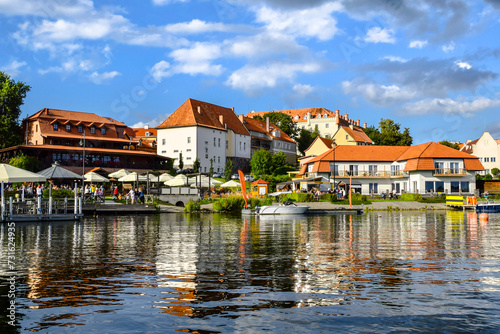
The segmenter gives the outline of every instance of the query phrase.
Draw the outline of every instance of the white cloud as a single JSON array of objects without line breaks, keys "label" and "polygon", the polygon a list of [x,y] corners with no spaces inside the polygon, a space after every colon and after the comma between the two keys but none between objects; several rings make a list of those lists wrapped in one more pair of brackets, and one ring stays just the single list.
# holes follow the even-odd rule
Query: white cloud
[{"label": "white cloud", "polygon": [[410,42],[409,47],[412,48],[416,48],[421,49],[429,44],[427,40],[414,40]]},{"label": "white cloud", "polygon": [[170,67],[171,67],[170,63],[167,62],[162,60],[154,65],[150,71],[150,73],[154,79],[158,82],[161,82],[163,78],[171,76]]},{"label": "white cloud", "polygon": [[442,46],[442,50],[446,53],[454,51],[455,47],[455,42],[451,41],[449,44],[445,45]]},{"label": "white cloud", "polygon": [[234,31],[235,27],[221,23],[209,23],[202,21],[198,19],[193,19],[192,21],[172,24],[165,26],[164,30],[169,33],[180,34],[196,34],[210,32],[221,32]]},{"label": "white cloud", "polygon": [[110,71],[112,72],[107,72],[101,73],[95,72],[91,73],[89,77],[92,82],[96,84],[101,84],[106,83],[110,81],[117,76],[121,75],[122,74],[116,71]]},{"label": "white cloud", "polygon": [[357,36],[356,40],[361,40],[365,42],[372,43],[388,43],[392,44],[396,42],[396,41],[393,35],[394,31],[391,29],[382,28],[378,27],[371,27],[367,32],[366,36],[362,38]]},{"label": "white cloud", "polygon": [[393,56],[387,56],[382,59],[384,59],[388,60],[392,62],[396,62],[403,63],[407,62],[408,60],[401,57]]},{"label": "white cloud", "polygon": [[461,61],[456,61],[455,63],[458,67],[463,69],[467,69],[467,70],[472,68],[472,67],[469,63]]},{"label": "white cloud", "polygon": [[323,65],[317,62],[303,63],[288,63],[277,62],[264,65],[247,65],[237,70],[231,74],[225,83],[235,89],[240,89],[249,94],[254,94],[265,88],[273,88],[277,86],[280,81],[284,81],[289,82],[293,80],[298,73],[317,73],[324,69]]},{"label": "white cloud", "polygon": [[500,106],[500,100],[494,100],[484,97],[479,97],[472,101],[467,101],[462,99],[454,100],[449,98],[441,99],[436,98],[432,99],[425,99],[417,102],[404,104],[402,112],[413,115],[436,114],[460,114],[468,116],[471,116],[475,113],[477,113],[489,108]]},{"label": "white cloud", "polygon": [[13,60],[12,62],[4,66],[0,67],[0,71],[4,72],[12,77],[13,77],[17,76],[20,72],[20,69],[28,64],[24,61],[20,62],[16,60]]},{"label": "white cloud", "polygon": [[320,6],[311,8],[296,10],[278,10],[266,6],[258,8],[256,14],[256,21],[265,24],[268,31],[284,33],[299,37],[313,37],[322,40],[329,40],[338,33],[337,22],[331,15],[333,12],[338,11],[342,8],[340,4],[335,2],[330,2]]},{"label": "white cloud", "polygon": [[189,2],[189,0],[152,0],[153,4],[160,6],[167,5],[173,3],[179,2],[183,3],[185,2]]},{"label": "white cloud", "polygon": [[294,97],[298,99],[302,99],[314,91],[314,88],[310,85],[299,84],[295,84],[293,87]]},{"label": "white cloud", "polygon": [[210,63],[222,55],[220,46],[212,43],[196,43],[190,48],[177,49],[171,52],[170,56],[176,61],[172,67],[172,73],[183,73],[193,75],[197,74],[214,75],[220,75],[224,68],[220,65],[214,65]]},{"label": "white cloud", "polygon": [[360,94],[367,100],[374,103],[382,105],[389,105],[404,101],[410,100],[416,96],[416,92],[407,88],[402,88],[396,85],[380,85],[372,83],[363,83],[351,81],[344,81],[342,84],[343,91],[347,94]]}]

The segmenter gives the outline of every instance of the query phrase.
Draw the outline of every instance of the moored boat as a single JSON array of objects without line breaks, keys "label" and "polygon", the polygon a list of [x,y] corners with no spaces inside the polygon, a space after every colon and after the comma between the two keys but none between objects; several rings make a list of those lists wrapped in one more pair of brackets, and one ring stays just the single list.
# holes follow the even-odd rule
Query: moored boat
[{"label": "moored boat", "polygon": [[278,205],[273,205],[258,207],[255,208],[255,213],[258,215],[285,215],[304,214],[309,210],[309,206],[303,205],[297,205],[290,202],[286,202]]}]

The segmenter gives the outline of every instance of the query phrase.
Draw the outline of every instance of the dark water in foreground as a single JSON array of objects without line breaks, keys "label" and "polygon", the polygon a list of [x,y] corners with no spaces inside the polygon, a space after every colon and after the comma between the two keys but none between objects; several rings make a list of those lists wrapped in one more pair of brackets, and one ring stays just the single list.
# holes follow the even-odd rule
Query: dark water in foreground
[{"label": "dark water in foreground", "polygon": [[357,216],[340,215],[322,216],[246,218],[217,215],[196,215],[170,214],[150,216],[88,218],[79,223],[61,223],[17,224],[15,230],[15,298],[9,298],[8,230],[6,225],[0,226],[0,277],[0,332],[6,333],[14,328],[7,324],[10,301],[14,300],[17,330],[21,332],[132,333],[251,333],[261,331],[282,333],[500,333],[500,215],[491,215],[486,223],[471,214],[456,212],[376,212]]}]

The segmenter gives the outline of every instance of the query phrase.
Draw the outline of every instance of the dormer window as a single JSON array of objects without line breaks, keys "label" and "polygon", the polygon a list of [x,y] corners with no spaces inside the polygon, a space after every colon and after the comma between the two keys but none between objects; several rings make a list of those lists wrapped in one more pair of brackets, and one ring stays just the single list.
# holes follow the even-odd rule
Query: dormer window
[{"label": "dormer window", "polygon": [[91,134],[95,134],[95,128],[93,125],[90,129]]},{"label": "dormer window", "polygon": [[104,128],[101,128],[101,134],[104,135],[106,134],[106,128],[102,127]]},{"label": "dormer window", "polygon": [[79,125],[78,128],[78,132],[81,133],[83,132],[83,126]]},{"label": "dormer window", "polygon": [[58,123],[54,123],[53,125],[53,129],[54,131],[58,131]]},{"label": "dormer window", "polygon": [[299,120],[299,116],[297,114],[294,118],[295,120]]},{"label": "dormer window", "polygon": [[145,132],[145,136],[148,137],[152,134],[149,132]]},{"label": "dormer window", "polygon": [[72,125],[68,124],[66,126],[66,131],[69,132],[71,131],[71,126]]},{"label": "dormer window", "polygon": [[324,113],[323,118],[327,118],[328,116],[329,115],[325,114]]}]

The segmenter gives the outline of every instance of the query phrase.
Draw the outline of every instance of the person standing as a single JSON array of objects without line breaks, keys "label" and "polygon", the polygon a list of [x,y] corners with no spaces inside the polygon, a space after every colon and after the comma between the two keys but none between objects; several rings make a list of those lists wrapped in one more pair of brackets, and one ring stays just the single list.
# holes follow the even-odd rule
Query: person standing
[{"label": "person standing", "polygon": [[136,195],[134,190],[133,188],[129,190],[128,196],[129,196],[131,200],[131,204],[133,205],[135,201],[135,197]]},{"label": "person standing", "polygon": [[118,198],[118,188],[116,185],[113,190],[113,197],[112,199],[114,200]]}]

